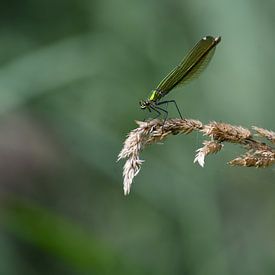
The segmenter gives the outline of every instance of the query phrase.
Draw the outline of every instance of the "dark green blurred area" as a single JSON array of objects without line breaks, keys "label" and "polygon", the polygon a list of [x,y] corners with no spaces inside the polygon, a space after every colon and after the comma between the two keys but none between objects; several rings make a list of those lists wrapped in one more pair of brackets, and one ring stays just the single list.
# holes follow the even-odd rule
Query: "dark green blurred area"
[{"label": "dark green blurred area", "polygon": [[[205,35],[223,36],[214,57],[206,71],[194,82],[169,94],[168,98],[176,99],[185,117],[201,120],[205,123],[214,120],[249,127],[253,125],[274,130],[274,49],[275,1],[163,1],[89,0],[29,1],[1,1],[0,20],[0,174],[0,205],[0,274],[174,274],[210,275],[237,274],[275,274],[275,169],[231,168],[225,163],[243,152],[241,148],[227,144],[221,153],[207,158],[205,169],[193,163],[195,152],[204,140],[201,135],[175,136],[165,141],[163,145],[153,145],[143,152],[142,158],[146,160],[132,187],[130,195],[125,198],[122,187],[122,163],[115,162],[127,132],[136,127],[134,120],[142,120],[147,116],[137,105],[181,59],[192,46]],[[170,113],[172,117],[178,114],[171,108]]]}]

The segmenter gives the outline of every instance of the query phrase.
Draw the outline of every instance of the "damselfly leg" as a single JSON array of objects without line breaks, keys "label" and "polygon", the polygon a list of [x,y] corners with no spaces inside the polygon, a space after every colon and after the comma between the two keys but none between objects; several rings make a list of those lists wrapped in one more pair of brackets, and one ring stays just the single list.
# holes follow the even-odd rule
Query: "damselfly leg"
[{"label": "damselfly leg", "polygon": [[[171,102],[174,103],[179,115],[180,115],[181,119],[183,119],[183,118],[177,104],[175,100],[169,100],[165,101],[162,101],[157,103],[157,105],[167,104]],[[166,110],[167,114],[168,114],[168,113]]]}]

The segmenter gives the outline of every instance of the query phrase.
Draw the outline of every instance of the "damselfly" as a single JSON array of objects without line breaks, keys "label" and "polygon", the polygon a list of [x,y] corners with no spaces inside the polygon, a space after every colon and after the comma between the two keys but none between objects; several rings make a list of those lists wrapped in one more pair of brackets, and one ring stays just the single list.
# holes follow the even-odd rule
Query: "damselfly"
[{"label": "damselfly", "polygon": [[165,114],[165,120],[168,115],[168,111],[160,107],[160,105],[167,104],[170,102],[174,103],[181,118],[182,116],[178,107],[175,100],[160,101],[164,96],[168,94],[171,90],[181,85],[185,84],[199,75],[206,67],[212,58],[217,44],[221,41],[221,37],[206,36],[200,40],[180,63],[180,64],[171,71],[159,84],[156,89],[152,90],[151,96],[146,100],[140,101],[140,105],[141,109],[148,109],[149,111],[154,110],[160,115],[162,110]]}]

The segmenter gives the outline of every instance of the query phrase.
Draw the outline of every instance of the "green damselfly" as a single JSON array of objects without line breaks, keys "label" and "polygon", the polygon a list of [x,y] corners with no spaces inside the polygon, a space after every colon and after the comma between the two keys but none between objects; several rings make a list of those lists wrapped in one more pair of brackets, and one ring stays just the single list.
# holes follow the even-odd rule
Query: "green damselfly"
[{"label": "green damselfly", "polygon": [[146,100],[140,101],[140,105],[141,109],[148,109],[149,111],[153,110],[157,112],[159,117],[161,111],[165,113],[165,120],[168,115],[168,111],[159,106],[165,104],[167,105],[170,101],[174,103],[181,118],[182,116],[178,107],[175,100],[160,101],[164,96],[168,94],[171,90],[181,85],[185,84],[199,75],[206,67],[210,61],[213,56],[217,44],[221,41],[221,37],[206,36],[197,43],[180,63],[180,64],[171,71],[159,84],[156,89],[152,90],[150,97]]}]

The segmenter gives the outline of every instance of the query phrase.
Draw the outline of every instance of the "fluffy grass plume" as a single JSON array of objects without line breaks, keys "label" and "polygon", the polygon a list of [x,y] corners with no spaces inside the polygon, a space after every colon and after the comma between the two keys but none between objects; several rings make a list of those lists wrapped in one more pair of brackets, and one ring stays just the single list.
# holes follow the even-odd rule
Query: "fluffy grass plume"
[{"label": "fluffy grass plume", "polygon": [[157,119],[144,122],[136,121],[138,127],[130,132],[127,136],[122,149],[118,156],[118,162],[121,158],[126,160],[123,170],[123,175],[124,179],[123,183],[125,195],[129,194],[134,177],[139,173],[143,160],[140,159],[140,153],[145,147],[151,144],[160,142],[169,136],[180,134],[188,134],[194,131],[198,131],[211,139],[203,141],[203,147],[199,148],[195,156],[194,163],[196,162],[202,167],[204,167],[205,161],[205,157],[210,154],[215,154],[222,150],[225,142],[241,145],[245,150],[244,154],[228,162],[232,166],[254,167],[263,168],[271,165],[275,163],[275,150],[272,146],[255,139],[259,136],[265,138],[271,143],[275,144],[275,133],[264,129],[253,126],[252,128],[256,133],[255,135],[249,130],[240,126],[236,126],[225,123],[212,122],[205,125],[200,121],[191,119],[170,119],[165,121]]}]

